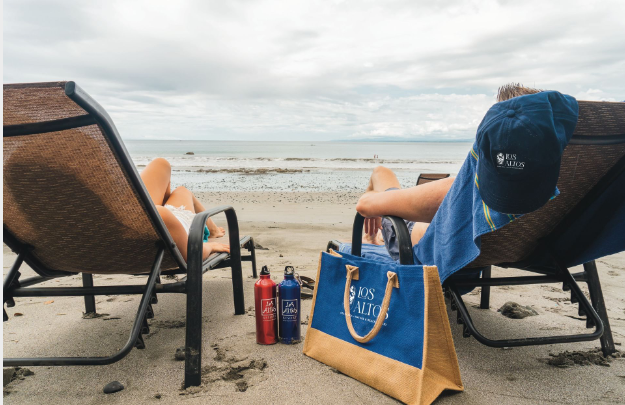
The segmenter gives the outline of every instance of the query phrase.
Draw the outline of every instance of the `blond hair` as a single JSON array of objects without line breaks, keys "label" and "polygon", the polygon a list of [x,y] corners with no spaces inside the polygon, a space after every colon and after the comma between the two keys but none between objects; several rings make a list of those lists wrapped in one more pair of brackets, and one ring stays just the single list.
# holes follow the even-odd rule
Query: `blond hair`
[{"label": "blond hair", "polygon": [[497,94],[497,102],[505,101],[515,97],[542,92],[543,90],[525,87],[519,83],[509,83],[499,88]]}]

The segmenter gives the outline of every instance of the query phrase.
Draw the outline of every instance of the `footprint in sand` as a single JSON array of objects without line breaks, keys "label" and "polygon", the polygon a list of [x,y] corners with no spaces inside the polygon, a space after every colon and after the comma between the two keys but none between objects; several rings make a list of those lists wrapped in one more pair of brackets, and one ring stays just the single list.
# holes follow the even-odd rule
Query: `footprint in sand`
[{"label": "footprint in sand", "polygon": [[190,387],[186,390],[182,390],[181,395],[192,395],[209,389],[212,383],[219,381],[233,382],[235,390],[239,392],[244,392],[253,385],[265,379],[263,375],[264,371],[267,366],[267,361],[261,358],[251,359],[245,356],[228,355],[229,349],[221,347],[217,344],[210,345],[216,353],[214,359],[217,364],[208,365],[202,368],[202,383],[200,387]]}]

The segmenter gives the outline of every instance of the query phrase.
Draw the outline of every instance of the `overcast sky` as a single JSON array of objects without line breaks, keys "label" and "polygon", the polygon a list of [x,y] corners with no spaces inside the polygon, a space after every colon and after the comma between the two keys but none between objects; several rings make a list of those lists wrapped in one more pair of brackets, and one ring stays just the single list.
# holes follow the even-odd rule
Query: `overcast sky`
[{"label": "overcast sky", "polygon": [[450,1],[329,1],[204,1],[115,1],[52,1],[4,0],[4,83],[64,80],[74,80],[106,108],[125,139],[201,139],[318,140],[380,138],[416,140],[423,139],[471,139],[499,86],[512,81],[570,94],[582,100],[625,100],[625,1],[543,1]]}]

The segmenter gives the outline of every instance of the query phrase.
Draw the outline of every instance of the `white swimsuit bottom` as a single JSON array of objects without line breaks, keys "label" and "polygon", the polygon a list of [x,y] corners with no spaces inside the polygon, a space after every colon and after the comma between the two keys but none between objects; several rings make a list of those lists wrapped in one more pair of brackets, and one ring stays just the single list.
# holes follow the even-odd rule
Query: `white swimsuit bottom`
[{"label": "white swimsuit bottom", "polygon": [[188,236],[191,224],[196,214],[189,210],[187,210],[185,206],[175,207],[166,203],[165,208],[169,209],[182,225]]}]

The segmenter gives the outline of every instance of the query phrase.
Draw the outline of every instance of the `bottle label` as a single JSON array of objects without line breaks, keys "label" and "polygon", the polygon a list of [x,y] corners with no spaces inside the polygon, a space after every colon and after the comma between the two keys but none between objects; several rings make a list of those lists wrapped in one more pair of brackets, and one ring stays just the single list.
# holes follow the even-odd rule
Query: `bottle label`
[{"label": "bottle label", "polygon": [[276,301],[275,297],[270,299],[261,299],[261,313],[263,321],[272,321],[276,319]]},{"label": "bottle label", "polygon": [[281,310],[283,320],[292,321],[297,321],[297,315],[299,310],[298,305],[298,300],[296,299],[289,300],[283,299],[282,302],[282,306]]}]

